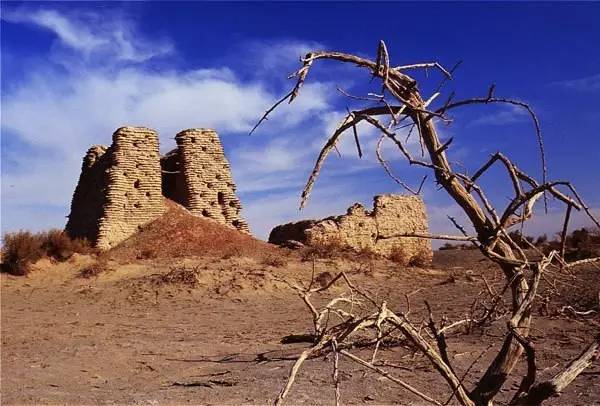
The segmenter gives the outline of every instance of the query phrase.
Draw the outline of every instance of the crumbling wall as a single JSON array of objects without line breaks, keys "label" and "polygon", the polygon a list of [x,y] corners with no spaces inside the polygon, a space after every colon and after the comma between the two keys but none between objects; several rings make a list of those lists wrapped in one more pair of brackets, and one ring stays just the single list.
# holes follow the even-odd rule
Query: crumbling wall
[{"label": "crumbling wall", "polygon": [[183,205],[194,214],[210,218],[219,222],[233,227],[241,231],[249,233],[249,226],[241,216],[241,204],[235,193],[236,187],[231,175],[229,163],[225,157],[223,149],[217,133],[210,129],[189,129],[180,132],[175,136],[178,148],[162,158],[163,176],[163,188],[165,195]]},{"label": "crumbling wall", "polygon": [[384,195],[374,196],[374,206],[372,211],[368,211],[361,205],[357,203],[348,209],[347,214],[315,221],[309,220],[281,225],[274,228],[269,237],[269,242],[277,244],[288,244],[288,240],[294,240],[307,245],[313,245],[333,243],[350,247],[356,250],[367,249],[386,257],[390,257],[400,252],[406,263],[417,260],[422,263],[430,262],[432,258],[432,250],[430,241],[426,239],[410,237],[398,237],[399,234],[420,233],[428,234],[427,216],[424,203],[419,196]]},{"label": "crumbling wall", "polygon": [[113,135],[113,142],[110,148],[92,147],[84,159],[81,176],[72,201],[71,212],[66,228],[67,233],[73,237],[86,237],[100,249],[111,248],[134,233],[142,226],[160,216],[165,210],[161,189],[161,174],[158,136],[154,130],[140,127],[121,127]]},{"label": "crumbling wall", "polygon": [[97,243],[99,222],[103,216],[106,199],[105,191],[107,186],[107,171],[110,164],[110,152],[107,156],[107,146],[97,145],[91,147],[86,153],[83,159],[81,174],[72,199],[71,210],[65,230],[73,238],[81,238],[86,239],[94,244]]}]

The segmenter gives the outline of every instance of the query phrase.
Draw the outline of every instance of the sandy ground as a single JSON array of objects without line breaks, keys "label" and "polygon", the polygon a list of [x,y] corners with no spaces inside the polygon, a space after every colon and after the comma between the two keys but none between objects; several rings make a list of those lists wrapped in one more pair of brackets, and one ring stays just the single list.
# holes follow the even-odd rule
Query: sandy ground
[{"label": "sandy ground", "polygon": [[[189,258],[177,260],[138,260],[131,263],[108,262],[110,270],[88,279],[77,276],[80,270],[96,259],[78,256],[60,265],[42,261],[27,278],[1,274],[2,368],[2,404],[267,404],[273,401],[286,379],[294,356],[309,344],[281,344],[285,335],[311,332],[311,319],[299,297],[277,278],[308,281],[312,265],[282,251],[283,262],[228,255],[224,258]],[[495,290],[504,285],[499,270],[472,251],[437,252],[434,269],[403,268],[387,261],[362,259],[318,260],[316,273],[346,271],[354,282],[367,288],[379,299],[386,299],[392,308],[406,310],[405,294],[411,294],[411,319],[417,323],[425,316],[423,300],[429,300],[437,317],[444,314],[451,320],[463,318],[474,297],[485,288],[480,274],[485,276]],[[538,352],[538,365],[542,379],[559,371],[599,330],[598,313],[583,318],[557,313],[566,304],[578,309],[594,307],[600,283],[597,269],[580,269],[574,278],[547,277],[558,288],[551,296],[548,315],[536,315],[532,336]],[[424,402],[387,380],[343,358],[341,365],[342,404],[387,404],[420,405]],[[450,358],[461,375],[481,353],[485,352],[466,377],[467,387],[484,371],[501,342],[502,320],[495,326],[449,337]],[[382,348],[379,359],[402,366],[390,370],[423,391],[445,403],[451,391],[424,358],[406,344]],[[333,404],[332,361],[319,358],[306,362],[288,399],[288,404]],[[596,364],[584,372],[561,396],[547,403],[556,405],[600,405],[600,365]],[[514,378],[506,384],[498,403],[508,400],[518,382]],[[371,353],[354,349],[354,353],[367,359]],[[168,272],[183,268],[194,272]],[[546,285],[540,296],[550,295]],[[526,367],[523,359],[517,371]]]}]

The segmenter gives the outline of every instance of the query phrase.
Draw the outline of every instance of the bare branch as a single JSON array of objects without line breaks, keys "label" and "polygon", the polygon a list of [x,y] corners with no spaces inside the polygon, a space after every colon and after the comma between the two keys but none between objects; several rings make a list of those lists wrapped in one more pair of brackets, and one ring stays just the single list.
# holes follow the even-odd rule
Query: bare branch
[{"label": "bare branch", "polygon": [[544,400],[549,398],[558,394],[576,378],[580,373],[591,365],[600,355],[600,334],[598,334],[590,345],[577,357],[568,364],[566,368],[547,381],[541,382],[533,386],[529,392],[515,403],[521,405],[540,405]]},{"label": "bare branch", "polygon": [[396,378],[386,371],[373,365],[373,364],[363,360],[359,358],[345,350],[341,350],[340,353],[345,356],[361,365],[366,367],[376,372],[390,380],[395,383],[401,386],[422,399],[430,403],[435,405],[442,406],[441,403],[419,391],[410,385],[397,378]]}]

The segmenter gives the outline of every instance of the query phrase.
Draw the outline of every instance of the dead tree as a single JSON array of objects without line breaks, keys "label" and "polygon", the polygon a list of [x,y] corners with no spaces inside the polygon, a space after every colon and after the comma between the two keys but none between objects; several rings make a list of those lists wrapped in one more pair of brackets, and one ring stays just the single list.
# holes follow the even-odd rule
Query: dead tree
[{"label": "dead tree", "polygon": [[[537,117],[527,103],[495,96],[493,85],[483,97],[454,101],[452,95],[436,109],[432,107],[444,84],[451,79],[453,70],[448,71],[437,62],[392,67],[386,45],[381,41],[374,61],[346,53],[322,51],[308,53],[301,61],[302,67],[289,77],[297,80],[292,90],[267,111],[252,131],[256,129],[274,109],[286,100],[291,103],[298,95],[314,63],[322,59],[357,65],[381,82],[381,93],[353,98],[375,102],[375,106],[349,112],[323,147],[302,194],[301,207],[305,204],[325,160],[347,130],[351,130],[360,156],[362,152],[357,124],[363,121],[379,130],[382,138],[392,141],[409,164],[430,170],[438,183],[462,209],[476,232],[470,235],[455,221],[461,236],[410,235],[406,236],[467,241],[473,244],[488,258],[499,265],[506,279],[506,289],[511,297],[509,320],[502,346],[473,389],[467,390],[448,358],[444,335],[452,326],[440,327],[430,318],[429,327],[433,336],[433,342],[422,336],[420,330],[410,323],[406,314],[392,312],[384,303],[377,303],[367,294],[351,284],[346,275],[341,274],[325,287],[295,287],[313,315],[316,340],[314,345],[302,353],[291,370],[287,383],[276,400],[277,405],[284,400],[302,363],[308,358],[327,352],[335,353],[333,376],[336,388],[336,402],[339,401],[339,383],[337,379],[337,365],[338,353],[385,376],[429,403],[443,404],[393,376],[387,371],[375,365],[376,353],[382,338],[391,331],[399,332],[423,353],[448,384],[453,394],[462,405],[491,405],[525,350],[528,370],[512,400],[512,404],[538,404],[559,392],[599,355],[600,335],[596,337],[587,349],[549,381],[536,382],[535,352],[528,338],[532,314],[532,307],[540,280],[549,267],[558,262],[563,268],[569,266],[561,256],[564,251],[554,251],[532,261],[509,235],[509,228],[525,222],[532,216],[534,204],[542,197],[545,205],[549,197],[565,204],[568,215],[572,209],[584,211],[596,225],[600,225],[569,181],[547,181],[543,141]],[[436,123],[450,121],[448,113],[464,105],[507,103],[525,109],[532,119],[541,155],[542,179],[538,180],[523,171],[501,152],[495,153],[473,174],[462,173],[453,166],[446,153],[453,139],[442,142],[436,129]],[[500,209],[493,205],[478,181],[494,165],[503,165],[515,195],[506,206]],[[432,69],[440,72],[444,78],[435,92],[427,98],[421,94],[416,80],[406,73],[418,69]],[[323,291],[340,279],[345,281],[353,296],[336,298],[319,311],[310,301],[311,294]],[[360,331],[372,331],[374,351],[371,362],[359,358],[349,352],[351,337]],[[408,125],[423,147],[422,157],[416,158],[410,153],[405,141],[399,138],[396,131]],[[377,147],[377,157],[387,173],[392,173],[380,154],[381,141]],[[331,316],[340,320],[337,324],[325,323]],[[357,297],[362,297],[363,310],[359,313]],[[394,177],[402,185],[412,191],[405,183]],[[351,302],[352,311],[343,305]]]}]

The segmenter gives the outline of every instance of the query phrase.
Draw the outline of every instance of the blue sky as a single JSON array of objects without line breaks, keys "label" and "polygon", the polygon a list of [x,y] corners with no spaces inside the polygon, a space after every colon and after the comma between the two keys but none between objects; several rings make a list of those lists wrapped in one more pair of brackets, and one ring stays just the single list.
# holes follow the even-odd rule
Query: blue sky
[{"label": "blue sky", "polygon": [[[304,212],[298,212],[299,196],[320,147],[347,110],[361,105],[340,95],[336,86],[359,95],[373,89],[366,74],[355,68],[328,63],[316,64],[298,101],[279,110],[252,136],[246,135],[266,108],[294,84],[285,78],[297,68],[299,56],[312,49],[332,49],[373,57],[380,38],[386,41],[394,65],[436,60],[448,67],[463,60],[454,80],[446,86],[441,101],[454,89],[458,98],[485,95],[491,82],[496,84],[496,95],[517,98],[531,104],[540,117],[546,145],[550,178],[572,180],[596,214],[600,214],[600,135],[597,127],[600,120],[600,3],[234,3],[152,2],[110,3],[80,2],[25,3],[1,2],[1,105],[2,232],[24,228],[36,230],[64,226],[85,150],[92,144],[109,144],[113,130],[124,125],[144,125],[158,130],[163,152],[173,147],[173,137],[181,128],[212,127],[220,133],[248,219],[255,234],[264,239],[272,227],[283,222],[340,213],[357,200],[369,206],[374,194],[402,192],[378,165],[372,150],[377,138],[373,129],[359,128],[364,146],[371,151],[359,160],[350,138],[339,146],[343,157],[331,156]],[[453,112],[454,123],[440,128],[443,137],[455,137],[448,155],[471,172],[497,150],[502,150],[524,168],[539,177],[540,167],[531,123],[523,112],[508,107],[479,106]],[[453,232],[446,215],[461,217],[459,209],[430,182],[423,188],[433,232]],[[531,234],[558,231],[562,215],[555,204],[545,216],[540,210],[525,231]],[[496,204],[506,205],[511,190],[502,172],[496,169],[483,182]],[[422,173],[405,163],[389,144],[383,149],[395,172],[410,184],[418,184]],[[429,76],[417,74],[423,93],[431,92],[440,78],[432,71]],[[587,225],[583,216],[576,216],[573,226]]]}]

